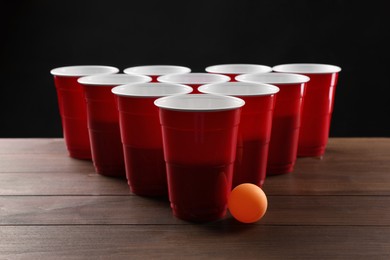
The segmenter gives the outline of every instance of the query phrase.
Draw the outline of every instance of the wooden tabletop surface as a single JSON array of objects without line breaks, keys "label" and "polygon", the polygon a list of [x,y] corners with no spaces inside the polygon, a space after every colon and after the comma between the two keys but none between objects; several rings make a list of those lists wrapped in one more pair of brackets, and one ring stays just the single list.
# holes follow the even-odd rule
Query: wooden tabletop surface
[{"label": "wooden tabletop surface", "polygon": [[243,224],[235,221],[229,213],[224,219],[213,223],[197,224],[183,221],[173,216],[167,199],[154,199],[132,195],[125,180],[108,178],[95,174],[92,162],[73,159],[68,156],[62,139],[0,139],[0,259],[390,259],[390,138],[331,138],[324,158],[299,158],[293,173],[266,178],[264,189],[270,205],[264,218],[253,224]]}]

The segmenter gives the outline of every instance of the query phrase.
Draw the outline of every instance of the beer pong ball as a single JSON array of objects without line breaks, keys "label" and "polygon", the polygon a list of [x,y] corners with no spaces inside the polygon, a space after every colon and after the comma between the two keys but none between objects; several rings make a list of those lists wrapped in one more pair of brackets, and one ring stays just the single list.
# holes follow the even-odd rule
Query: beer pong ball
[{"label": "beer pong ball", "polygon": [[265,194],[261,188],[254,184],[248,183],[244,183],[237,186],[232,190],[228,200],[228,207],[231,214],[235,219],[243,223],[253,223],[261,219],[265,214],[267,209],[268,203],[267,198]]},{"label": "beer pong ball", "polygon": [[126,68],[124,71],[125,74],[131,74],[144,75],[152,77],[152,82],[157,82],[157,79],[159,76],[171,74],[177,74],[190,73],[191,69],[187,67],[182,66],[170,65],[146,65],[144,66],[137,66]]}]

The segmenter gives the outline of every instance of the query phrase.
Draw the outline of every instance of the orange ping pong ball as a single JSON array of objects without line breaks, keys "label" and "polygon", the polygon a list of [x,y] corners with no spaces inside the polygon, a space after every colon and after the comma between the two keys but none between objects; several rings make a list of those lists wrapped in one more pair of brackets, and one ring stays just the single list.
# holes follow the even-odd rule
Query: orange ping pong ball
[{"label": "orange ping pong ball", "polygon": [[246,223],[253,223],[261,219],[264,215],[267,209],[268,203],[267,198],[265,194],[261,188],[254,184],[248,183],[244,183],[237,186],[232,190],[228,200],[228,207],[231,214],[235,219],[241,222]]}]

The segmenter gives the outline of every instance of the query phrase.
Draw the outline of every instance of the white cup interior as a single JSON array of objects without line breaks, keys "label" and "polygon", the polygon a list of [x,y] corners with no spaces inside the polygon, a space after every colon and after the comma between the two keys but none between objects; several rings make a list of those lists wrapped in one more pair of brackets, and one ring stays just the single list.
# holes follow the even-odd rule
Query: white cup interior
[{"label": "white cup interior", "polygon": [[115,87],[111,90],[114,94],[119,96],[138,97],[161,97],[173,95],[187,94],[192,92],[194,90],[190,87],[185,85],[168,83],[134,83],[122,85]]},{"label": "white cup interior", "polygon": [[189,95],[185,95],[165,97],[157,99],[154,103],[157,106],[164,109],[184,111],[219,111],[235,109],[243,106],[245,103],[242,99],[234,97],[218,95],[208,94],[193,94]]},{"label": "white cup interior", "polygon": [[59,76],[79,76],[77,77],[99,74],[111,74],[118,73],[120,69],[111,66],[89,65],[81,65],[79,66],[71,66],[61,67],[53,69],[50,71],[52,75]]},{"label": "white cup interior", "polygon": [[267,73],[272,71],[272,69],[270,66],[253,64],[222,64],[220,65],[215,65],[207,67],[206,68],[205,70],[210,73],[235,74],[239,74],[256,73]]},{"label": "white cup interior", "polygon": [[157,80],[160,82],[170,83],[189,84],[202,84],[217,83],[228,82],[231,78],[225,75],[224,75],[205,73],[188,73],[184,74],[172,74],[158,77]]},{"label": "white cup interior", "polygon": [[198,89],[199,92],[211,94],[216,94],[234,96],[258,96],[271,95],[275,94],[279,92],[279,88],[275,86],[269,84],[261,83],[257,83],[235,82],[227,82],[225,83],[211,84],[207,84],[200,87]]},{"label": "white cup interior", "polygon": [[238,81],[250,83],[258,83],[279,84],[291,84],[304,83],[309,81],[311,79],[308,77],[303,75],[288,73],[257,73],[255,74],[245,74],[237,76],[236,79]]},{"label": "white cup interior", "polygon": [[107,86],[108,85],[120,85],[132,83],[143,83],[150,82],[151,78],[147,76],[141,75],[116,74],[103,74],[105,75],[98,74],[100,75],[95,75],[83,77],[79,78],[78,81],[80,84],[89,85],[97,85],[95,86],[103,85]]},{"label": "white cup interior", "polygon": [[176,74],[187,73],[191,72],[191,69],[187,67],[182,66],[168,65],[148,65],[144,66],[137,66],[124,69],[124,73],[129,74],[151,75],[159,76],[163,75],[172,74]]},{"label": "white cup interior", "polygon": [[275,66],[272,68],[274,72],[292,73],[317,74],[336,73],[342,70],[338,66],[326,64],[306,63],[293,63],[291,64],[283,64]]}]

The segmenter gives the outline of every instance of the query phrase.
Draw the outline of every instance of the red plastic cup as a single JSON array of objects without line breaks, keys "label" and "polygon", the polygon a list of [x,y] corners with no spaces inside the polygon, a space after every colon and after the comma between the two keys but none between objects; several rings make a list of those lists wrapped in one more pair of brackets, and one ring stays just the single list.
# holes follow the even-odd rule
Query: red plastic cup
[{"label": "red plastic cup", "polygon": [[222,64],[220,65],[215,65],[207,67],[205,68],[206,72],[218,74],[223,74],[230,77],[230,81],[235,82],[237,82],[236,81],[235,77],[242,74],[264,73],[272,72],[272,68],[270,66],[254,64]]},{"label": "red plastic cup", "polygon": [[165,96],[190,93],[193,89],[188,86],[176,84],[158,83],[141,83],[139,84],[129,84],[116,87],[111,90],[116,97],[119,114],[120,129],[123,146],[127,179],[131,191],[135,194],[143,196],[165,196],[168,194],[166,170],[163,152],[163,146],[161,128],[158,109],[153,103],[157,98]]},{"label": "red plastic cup", "polygon": [[266,176],[266,172],[269,144],[271,136],[272,120],[276,97],[276,93],[280,90],[275,86],[262,83],[226,82],[228,83],[210,84],[199,87],[199,91],[203,93],[226,95],[238,97],[245,101],[245,105],[242,109],[240,124],[239,128],[237,146],[235,164],[233,178],[233,188],[238,185],[244,183],[252,183],[261,187],[264,183]]},{"label": "red plastic cup", "polygon": [[92,152],[92,158],[96,172],[102,175],[113,177],[126,178],[123,150],[120,135],[118,110],[115,102],[115,96],[111,93],[111,89],[115,86],[132,83],[141,83],[150,82],[152,78],[145,76],[137,75],[115,74],[109,75],[96,75],[79,78],[78,81],[83,87],[87,105],[87,115],[89,134]]},{"label": "red plastic cup", "polygon": [[183,84],[191,86],[194,90],[192,94],[200,93],[197,88],[202,85],[214,83],[219,83],[228,82],[230,79],[230,77],[223,75],[218,74],[202,73],[187,73],[185,74],[172,74],[158,77],[158,81],[160,82],[171,83]]},{"label": "red plastic cup", "polygon": [[235,77],[239,81],[254,83],[266,83],[274,85],[278,87],[280,91],[277,95],[273,118],[273,122],[270,141],[267,168],[267,175],[283,174],[288,173],[293,171],[297,156],[298,139],[300,127],[302,106],[305,93],[306,82],[310,81],[307,76],[295,74],[279,73],[266,73],[262,74],[246,74]]},{"label": "red plastic cup", "polygon": [[87,124],[87,120],[86,103],[83,94],[82,86],[77,82],[78,78],[85,76],[100,74],[110,74],[117,73],[119,69],[109,66],[99,66],[93,65],[91,66],[72,66],[55,68],[51,70],[51,73],[54,77],[54,81],[57,92],[58,101],[60,114],[62,122],[63,132],[65,143],[70,157],[80,159],[91,159],[91,150]]},{"label": "red plastic cup", "polygon": [[180,219],[197,222],[213,221],[222,218],[226,213],[228,196],[230,195],[236,149],[237,136],[241,110],[245,102],[238,98],[220,95],[202,94],[195,94],[161,98],[155,101],[155,105],[160,108],[160,121],[162,126],[164,153],[167,169],[169,198],[174,215]]},{"label": "red plastic cup", "polygon": [[191,69],[187,67],[182,66],[170,65],[147,65],[143,66],[138,66],[126,68],[123,73],[129,74],[133,74],[144,75],[148,76],[152,78],[152,82],[158,82],[157,79],[159,76],[171,74],[177,74],[190,73]]},{"label": "red plastic cup", "polygon": [[321,157],[324,155],[328,139],[331,120],[333,110],[336,87],[339,73],[342,69],[338,66],[323,64],[312,64],[286,64],[273,67],[273,70],[277,72],[296,73],[310,77],[310,81],[307,83],[305,101],[302,116],[302,120],[298,146],[298,156],[303,157],[311,156],[316,157]]}]

